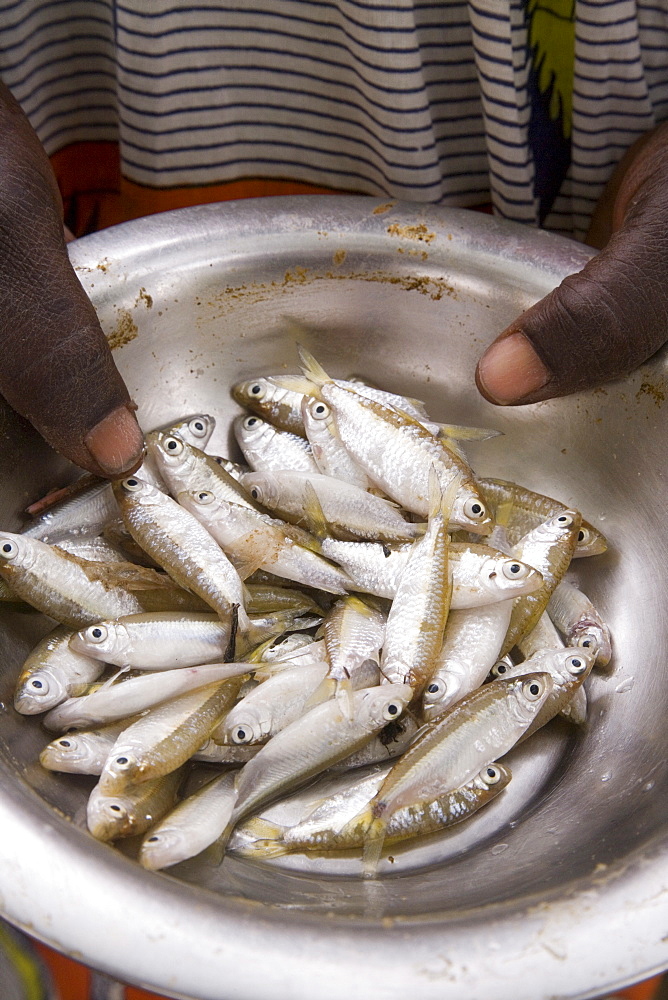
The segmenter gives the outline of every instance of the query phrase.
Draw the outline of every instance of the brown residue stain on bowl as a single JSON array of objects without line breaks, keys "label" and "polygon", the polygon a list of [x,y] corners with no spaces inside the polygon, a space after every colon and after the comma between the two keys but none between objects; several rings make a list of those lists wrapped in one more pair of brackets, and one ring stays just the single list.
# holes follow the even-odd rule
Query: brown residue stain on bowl
[{"label": "brown residue stain on bowl", "polygon": [[391,210],[395,206],[396,202],[392,201],[377,206],[372,210],[372,214],[377,215],[384,214]]},{"label": "brown residue stain on bowl", "polygon": [[643,382],[638,390],[636,394],[636,399],[639,401],[642,395],[648,395],[653,400],[657,407],[660,407],[665,400],[665,391],[657,386],[649,382]]},{"label": "brown residue stain on bowl", "polygon": [[139,291],[136,301],[136,304],[143,302],[148,310],[153,307],[153,299],[151,295],[147,293],[145,288],[142,286]]},{"label": "brown residue stain on bowl", "polygon": [[308,279],[308,269],[300,266],[295,266],[293,271],[286,271],[284,279],[284,284],[305,283]]},{"label": "brown residue stain on bowl", "polygon": [[342,265],[345,260],[346,256],[346,251],[343,249],[339,249],[334,253],[333,258],[333,262],[334,266],[338,266]]},{"label": "brown residue stain on bowl", "polygon": [[120,309],[118,319],[115,327],[107,336],[109,346],[112,351],[116,349],[124,346],[133,340],[138,336],[138,328],[132,317],[132,315],[127,309]]},{"label": "brown residue stain on bowl", "polygon": [[424,250],[420,250],[413,248],[406,249],[402,247],[398,247],[396,251],[400,254],[406,254],[412,257],[416,257],[422,260],[427,260],[429,256],[428,252]]},{"label": "brown residue stain on bowl", "polygon": [[394,223],[387,227],[387,231],[389,235],[407,239],[415,240],[430,243],[435,239],[435,233],[428,230],[427,226],[423,223],[415,225],[401,225]]}]

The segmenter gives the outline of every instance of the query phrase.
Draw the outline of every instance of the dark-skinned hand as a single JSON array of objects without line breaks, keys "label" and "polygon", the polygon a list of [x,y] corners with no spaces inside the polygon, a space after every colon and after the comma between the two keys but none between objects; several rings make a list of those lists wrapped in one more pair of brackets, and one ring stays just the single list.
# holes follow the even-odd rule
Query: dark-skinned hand
[{"label": "dark-skinned hand", "polygon": [[606,189],[593,218],[587,242],[602,250],[581,271],[566,278],[558,287],[515,320],[487,349],[477,366],[476,381],[480,392],[491,402],[507,405],[530,403],[591,388],[626,375],[643,363],[668,340],[668,122],[642,137],[627,151]]},{"label": "dark-skinned hand", "polygon": [[7,89],[0,84],[0,374],[0,392],[15,410],[27,417],[41,434],[58,451],[84,469],[102,476],[114,477],[136,466],[142,454],[143,438],[133,412],[135,408],[115,364],[93,308],[69,262],[64,239],[61,198],[49,160],[28,121]]}]

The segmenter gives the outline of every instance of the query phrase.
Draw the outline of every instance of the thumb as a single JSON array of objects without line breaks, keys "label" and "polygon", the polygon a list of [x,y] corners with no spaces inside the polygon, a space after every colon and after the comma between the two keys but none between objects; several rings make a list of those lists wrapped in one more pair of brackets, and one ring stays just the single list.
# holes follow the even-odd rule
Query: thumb
[{"label": "thumb", "polygon": [[48,159],[30,125],[7,89],[0,86],[0,392],[14,409],[26,416],[53,447],[82,468],[102,476],[116,476],[139,464],[144,442],[133,412],[135,408],[115,364],[93,308],[69,262],[64,239],[59,192]]},{"label": "thumb", "polygon": [[660,128],[647,143],[617,192],[613,215],[618,228],[600,254],[514,321],[490,346],[477,364],[476,383],[483,396],[503,406],[530,403],[587,389],[629,374],[659,349],[668,340],[668,130]]}]

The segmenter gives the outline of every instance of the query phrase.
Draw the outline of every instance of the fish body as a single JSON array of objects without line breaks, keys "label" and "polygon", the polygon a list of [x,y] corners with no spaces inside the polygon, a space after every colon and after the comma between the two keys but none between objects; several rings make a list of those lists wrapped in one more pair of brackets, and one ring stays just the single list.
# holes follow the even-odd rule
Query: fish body
[{"label": "fish body", "polygon": [[[424,526],[406,521],[394,503],[369,493],[361,487],[325,475],[282,470],[270,473],[251,473],[243,477],[242,483],[254,500],[273,511],[286,520],[303,525],[310,532],[320,525],[320,517],[324,518],[329,533],[339,538],[350,540],[372,540],[388,542],[400,542],[415,539],[423,533]],[[314,522],[309,513],[309,486],[318,504],[318,517]]]},{"label": "fish body", "polygon": [[371,659],[376,661],[384,640],[385,632],[386,616],[376,608],[371,607],[355,596],[347,596],[335,602],[323,623],[322,631],[330,667],[328,676],[338,682],[353,679],[365,662]]},{"label": "fish body", "polygon": [[500,655],[504,655],[536,626],[548,603],[551,596],[570,565],[580,526],[580,514],[573,510],[566,510],[539,525],[522,538],[513,548],[512,556],[534,567],[541,574],[543,581],[541,587],[532,593],[517,598],[514,604],[508,631]]},{"label": "fish body", "polygon": [[247,632],[252,627],[245,610],[245,595],[242,583],[236,570],[220,547],[198,520],[175,501],[134,476],[114,483],[114,489],[126,526],[136,540],[169,574],[179,585],[194,592],[224,618],[228,618],[231,607],[236,606],[241,630]]},{"label": "fish body", "polygon": [[301,414],[307,438],[311,447],[313,457],[321,473],[355,485],[364,490],[369,489],[372,484],[368,476],[350,455],[340,438],[332,411],[325,402],[314,397],[303,397]]},{"label": "fish body", "polygon": [[242,676],[214,683],[179,696],[152,709],[120,734],[109,755],[100,777],[100,789],[106,793],[120,791],[128,785],[136,784],[173,772],[190,758],[208,737],[211,731],[234,703],[242,683]]},{"label": "fish body", "polygon": [[176,433],[156,431],[146,435],[147,446],[155,461],[160,473],[173,497],[186,490],[213,490],[228,500],[255,509],[256,505],[249,500],[247,492],[234,477],[229,474],[216,460],[198,448],[181,439]]},{"label": "fish body", "polygon": [[313,551],[295,541],[280,522],[273,520],[269,521],[255,512],[229,503],[209,492],[193,493],[179,494],[179,502],[197,517],[235,563],[267,570],[286,579],[331,593],[344,594],[353,584],[344,572]]},{"label": "fish body", "polygon": [[279,429],[255,416],[242,415],[234,420],[234,430],[237,440],[247,462],[251,469],[261,471],[274,471],[284,469],[317,473],[319,469],[313,458],[309,444],[303,437]]},{"label": "fish body", "polygon": [[139,860],[142,866],[150,870],[157,870],[171,866],[198,854],[217,840],[228,823],[236,797],[234,773],[228,773],[214,778],[183,800],[146,833],[140,849]]},{"label": "fish body", "polygon": [[24,663],[15,688],[14,707],[19,713],[30,715],[47,711],[66,699],[83,693],[103,672],[105,664],[69,649],[69,640],[73,633],[67,626],[58,626],[38,643],[31,652]]},{"label": "fish body", "polygon": [[70,728],[83,728],[113,722],[145,711],[169,699],[218,681],[231,679],[249,672],[252,666],[245,663],[224,663],[180,668],[157,674],[150,673],[105,685],[90,694],[67,700],[50,711],[44,719],[45,728],[52,731],[64,731]]},{"label": "fish body", "polygon": [[463,785],[482,769],[512,748],[530,726],[552,690],[552,680],[547,673],[528,673],[515,679],[494,681],[468,695],[437,721],[429,726],[391,770],[373,802],[374,817],[386,819],[399,809],[432,800]]},{"label": "fish body", "polygon": [[442,647],[436,659],[436,668],[427,681],[422,698],[422,710],[425,721],[432,722],[458,701],[481,685],[494,665],[506,634],[513,606],[512,599],[470,609],[451,610],[446,623]]},{"label": "fish body", "polygon": [[353,717],[345,716],[336,700],[326,702],[313,708],[298,720],[276,734],[240,772],[237,784],[237,801],[229,823],[230,828],[265,802],[295,787],[356,751],[389,721],[400,716],[413,694],[407,685],[384,685],[353,692]]}]

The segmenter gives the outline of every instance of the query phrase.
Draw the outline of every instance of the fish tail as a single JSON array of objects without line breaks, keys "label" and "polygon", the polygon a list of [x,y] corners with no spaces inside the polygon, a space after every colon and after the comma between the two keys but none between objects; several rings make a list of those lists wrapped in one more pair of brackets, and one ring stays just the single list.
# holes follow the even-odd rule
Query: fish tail
[{"label": "fish tail", "polygon": [[325,371],[309,351],[300,344],[296,344],[300,362],[300,366],[305,377],[320,388],[324,384],[332,381]]},{"label": "fish tail", "polygon": [[314,396],[319,397],[319,385],[312,380],[305,374],[300,375],[294,374],[285,374],[287,375],[273,376],[267,380],[272,384],[288,390],[308,396]]}]

